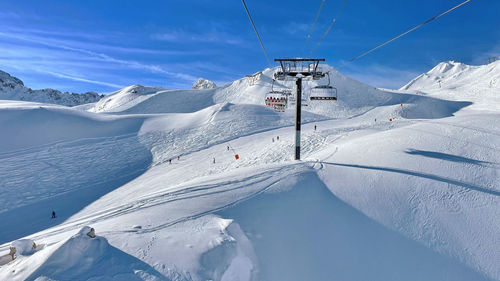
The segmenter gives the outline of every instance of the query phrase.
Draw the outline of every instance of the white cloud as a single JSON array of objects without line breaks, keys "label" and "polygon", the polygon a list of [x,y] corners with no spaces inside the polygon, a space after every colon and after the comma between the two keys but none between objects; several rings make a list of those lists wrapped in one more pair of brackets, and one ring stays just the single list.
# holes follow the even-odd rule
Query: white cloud
[{"label": "white cloud", "polygon": [[352,66],[344,68],[339,70],[348,76],[364,83],[375,87],[393,89],[398,89],[410,81],[414,78],[422,73],[422,72],[414,70],[404,69],[400,69],[379,65],[373,64],[375,65],[363,66]]},{"label": "white cloud", "polygon": [[125,87],[122,85],[120,85],[112,83],[100,81],[93,80],[64,74],[50,71],[44,71],[43,73],[49,74],[55,77],[60,78],[67,79],[80,82],[84,82],[99,85],[115,88],[119,89]]},{"label": "white cloud", "polygon": [[[170,77],[192,81],[197,78],[185,73],[180,73],[176,71],[170,71],[159,65],[148,64],[132,60],[127,60],[115,58],[106,54],[97,52],[90,50],[66,45],[67,41],[63,40],[57,40],[32,36],[23,35],[0,32],[0,37],[5,37],[25,41],[33,44],[32,48],[36,45],[40,45],[57,49],[86,55],[87,57],[99,62],[104,62],[124,66],[129,68],[150,71],[150,72],[164,74]],[[63,58],[72,59],[66,54],[62,54]],[[96,65],[97,68],[100,65]]]},{"label": "white cloud", "polygon": [[214,43],[222,43],[232,45],[238,45],[243,43],[242,39],[235,35],[230,34],[226,32],[214,29],[210,30],[206,32],[192,32],[181,29],[177,29],[166,32],[152,34],[151,38],[158,41],[163,41],[179,43],[186,42]]}]

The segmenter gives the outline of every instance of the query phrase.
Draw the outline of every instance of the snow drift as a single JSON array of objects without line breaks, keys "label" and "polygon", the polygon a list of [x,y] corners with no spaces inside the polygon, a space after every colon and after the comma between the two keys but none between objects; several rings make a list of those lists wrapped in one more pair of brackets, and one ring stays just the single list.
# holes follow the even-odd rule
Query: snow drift
[{"label": "snow drift", "polygon": [[[110,245],[104,237],[90,238],[87,234],[91,227],[83,227],[79,232],[68,239],[60,242],[34,254],[30,257],[21,257],[6,266],[13,269],[0,274],[2,280],[91,280],[146,280],[150,281],[163,280],[168,280],[153,268],[145,263],[132,256],[125,253]],[[16,271],[15,269],[29,264],[26,271]]]}]

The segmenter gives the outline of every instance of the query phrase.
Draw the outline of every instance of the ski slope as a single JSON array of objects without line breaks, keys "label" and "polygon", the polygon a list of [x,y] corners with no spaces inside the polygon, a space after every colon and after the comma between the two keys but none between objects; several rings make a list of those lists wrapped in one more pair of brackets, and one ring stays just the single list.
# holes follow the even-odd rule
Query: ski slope
[{"label": "ski slope", "polygon": [[[376,89],[346,77],[332,69],[332,84],[339,90],[339,102],[332,105],[310,104],[303,113],[302,161],[293,160],[295,131],[293,110],[277,113],[263,106],[266,92],[271,89],[273,69],[265,69],[255,82],[244,78],[215,89],[197,90],[172,90],[136,85],[118,91],[89,106],[75,108],[24,102],[0,101],[1,142],[0,147],[0,189],[3,193],[0,214],[0,258],[7,255],[11,240],[30,238],[38,244],[35,251],[0,265],[0,280],[350,280],[500,280],[500,219],[499,158],[500,112],[491,105],[485,112],[479,104],[490,98],[498,88],[487,88],[472,97],[460,92],[462,98],[450,98],[444,93],[411,87],[398,91]],[[98,237],[92,240],[84,235],[84,226],[94,227]],[[290,81],[273,87],[290,87]],[[53,209],[59,217],[49,219]]]}]

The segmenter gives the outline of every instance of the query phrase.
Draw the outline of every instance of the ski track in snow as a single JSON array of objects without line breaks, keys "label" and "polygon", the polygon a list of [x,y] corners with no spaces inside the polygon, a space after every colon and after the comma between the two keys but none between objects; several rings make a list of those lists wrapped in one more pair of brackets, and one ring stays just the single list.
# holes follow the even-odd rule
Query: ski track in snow
[{"label": "ski track in snow", "polygon": [[[95,226],[98,235],[106,238],[118,249],[150,265],[147,270],[174,280],[228,280],[228,276],[259,280],[258,260],[263,252],[252,253],[252,244],[259,245],[258,229],[244,229],[254,225],[225,219],[214,214],[230,214],[234,209],[244,213],[243,222],[252,217],[252,209],[238,210],[240,206],[252,205],[273,193],[284,193],[297,184],[308,185],[302,178],[312,171],[330,192],[350,208],[340,208],[350,214],[355,210],[389,230],[397,232],[433,252],[423,255],[458,269],[475,280],[500,280],[498,265],[500,200],[498,185],[500,166],[498,162],[500,129],[495,122],[499,117],[494,104],[483,103],[480,96],[488,90],[479,80],[480,90],[473,91],[473,104],[457,97],[447,99],[450,91],[459,91],[468,85],[436,88],[434,78],[461,73],[479,73],[477,69],[450,64],[439,67],[409,83],[405,92],[385,92],[351,80],[332,70],[333,80],[342,94],[340,100],[331,108],[313,105],[303,112],[301,147],[302,161],[293,161],[294,141],[293,114],[287,112],[281,116],[259,105],[270,85],[272,69],[265,70],[255,85],[249,85],[244,78],[217,89],[178,91],[137,85],[126,88],[104,98],[90,109],[103,119],[80,113],[78,122],[65,125],[78,127],[80,123],[122,122],[120,128],[108,134],[96,131],[63,141],[32,141],[30,145],[0,152],[0,222],[0,243],[26,236],[44,246],[36,253],[0,267],[0,276],[23,279],[11,271],[17,265],[24,266],[32,259],[43,268],[43,256],[49,255],[78,229],[86,225]],[[441,276],[442,272],[422,272],[422,280],[452,278],[453,274]],[[33,214],[19,228],[11,226],[21,212]],[[59,220],[48,221],[43,218],[50,214],[51,204],[58,207]],[[8,103],[3,106],[14,112],[25,104]],[[424,87],[429,96],[412,93],[417,85]],[[0,254],[8,251],[9,243],[0,245]],[[71,202],[80,195],[86,198],[77,204]],[[48,112],[36,109],[42,117]],[[329,269],[322,268],[319,277]],[[370,251],[383,251],[372,246]],[[187,98],[189,107],[180,98]],[[263,274],[272,274],[266,267]]]}]

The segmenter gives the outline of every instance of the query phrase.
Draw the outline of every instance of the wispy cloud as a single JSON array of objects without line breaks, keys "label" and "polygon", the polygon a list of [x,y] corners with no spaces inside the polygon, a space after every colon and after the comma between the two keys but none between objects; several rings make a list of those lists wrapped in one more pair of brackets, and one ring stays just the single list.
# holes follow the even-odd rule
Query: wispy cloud
[{"label": "wispy cloud", "polygon": [[421,71],[408,69],[403,69],[393,68],[385,66],[374,64],[375,65],[361,66],[351,66],[345,69],[339,69],[346,75],[369,85],[381,88],[398,89],[410,81],[414,78],[422,73]]},{"label": "wispy cloud", "polygon": [[39,19],[40,17],[34,14],[29,14],[21,13],[10,11],[0,11],[0,19],[13,19],[17,20],[24,19]]},{"label": "wispy cloud", "polygon": [[476,54],[475,58],[472,62],[473,64],[480,65],[487,63],[489,58],[500,58],[500,42],[497,42],[494,46],[485,52],[483,52]]},{"label": "wispy cloud", "polygon": [[302,35],[305,39],[308,32],[311,27],[312,23],[308,23],[292,21],[284,25],[279,28],[279,31],[282,32],[292,35]]},{"label": "wispy cloud", "polygon": [[124,85],[120,85],[112,83],[100,81],[93,80],[64,74],[50,71],[45,71],[42,73],[46,73],[58,78],[62,78],[80,82],[84,82],[92,84],[100,85],[118,89],[121,88],[125,87]]},{"label": "wispy cloud", "polygon": [[206,32],[201,33],[197,32],[193,32],[182,29],[177,29],[166,32],[152,34],[151,38],[155,40],[179,43],[197,42],[204,43],[220,43],[232,45],[238,45],[243,43],[242,39],[235,35],[230,34],[226,32],[213,29]]},{"label": "wispy cloud", "polygon": [[[98,62],[102,62],[115,64],[126,67],[136,69],[149,71],[154,73],[158,73],[170,76],[170,77],[192,81],[193,81],[197,78],[188,74],[168,70],[159,65],[149,64],[140,62],[133,60],[128,60],[116,58],[103,53],[77,47],[67,45],[68,41],[62,40],[45,39],[35,36],[30,36],[0,32],[0,37],[7,37],[13,39],[29,42],[35,45],[39,45],[57,49],[77,53],[82,54]],[[66,59],[69,56],[65,55]]]}]

